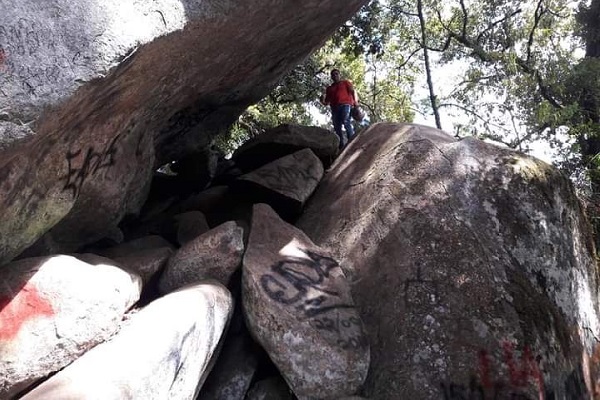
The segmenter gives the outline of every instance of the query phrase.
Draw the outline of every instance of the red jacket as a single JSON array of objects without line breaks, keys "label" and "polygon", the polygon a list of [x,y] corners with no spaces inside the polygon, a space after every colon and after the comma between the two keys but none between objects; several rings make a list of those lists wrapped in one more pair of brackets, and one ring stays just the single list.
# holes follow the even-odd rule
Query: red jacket
[{"label": "red jacket", "polygon": [[341,80],[329,86],[326,90],[325,103],[328,103],[332,106],[336,106],[341,104],[354,105],[353,87],[350,81],[346,80]]}]

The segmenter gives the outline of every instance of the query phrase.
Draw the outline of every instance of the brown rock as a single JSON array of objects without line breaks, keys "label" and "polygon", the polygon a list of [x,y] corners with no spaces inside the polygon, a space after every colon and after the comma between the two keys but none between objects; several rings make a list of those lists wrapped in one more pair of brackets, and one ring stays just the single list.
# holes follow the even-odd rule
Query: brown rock
[{"label": "brown rock", "polygon": [[[127,215],[138,213],[147,194],[153,171],[159,166],[207,148],[215,136],[234,121],[250,105],[264,97],[287,72],[323,43],[342,23],[350,18],[368,0],[319,0],[264,2],[259,0],[180,2],[172,7],[149,4],[94,3],[94,7],[83,7],[66,0],[55,1],[71,18],[47,10],[47,4],[10,0],[0,15],[0,25],[15,33],[3,44],[3,90],[0,94],[0,108],[10,108],[15,118],[24,113],[35,119],[47,104],[55,107],[36,122],[36,135],[21,145],[4,150],[0,159],[0,264],[6,263],[60,222],[53,237],[75,248],[100,240]],[[131,28],[142,20],[149,29],[136,30]],[[31,79],[35,79],[35,88],[27,89]],[[36,71],[22,74],[23,66]]]},{"label": "brown rock", "polygon": [[189,211],[189,212],[178,214],[174,217],[177,233],[177,242],[181,246],[206,232],[210,229],[203,213],[199,211]]}]

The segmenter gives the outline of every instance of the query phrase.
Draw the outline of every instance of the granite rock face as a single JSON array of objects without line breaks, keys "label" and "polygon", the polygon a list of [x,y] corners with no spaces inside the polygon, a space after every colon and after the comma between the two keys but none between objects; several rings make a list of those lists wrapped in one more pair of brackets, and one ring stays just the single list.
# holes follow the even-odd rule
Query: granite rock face
[{"label": "granite rock face", "polygon": [[[194,398],[219,352],[219,358],[199,395],[209,398],[262,399],[492,399],[592,399],[600,386],[600,358],[598,310],[599,278],[589,226],[570,182],[552,167],[533,158],[472,139],[458,141],[443,132],[419,125],[378,124],[358,133],[317,185],[316,191],[303,197],[304,211],[294,227],[281,216],[298,211],[293,203],[279,204],[253,204],[234,192],[235,179],[243,173],[234,160],[219,163],[213,183],[201,192],[174,187],[159,197],[149,196],[140,216],[128,218],[111,235],[71,256],[52,253],[42,258],[23,258],[0,267],[0,397],[53,398],[118,398],[127,397]],[[177,238],[182,219],[202,212],[211,230],[186,242]],[[288,176],[300,176],[307,168],[301,158],[283,165]],[[55,241],[45,240],[24,252],[52,251]],[[282,141],[280,159],[303,150]],[[189,285],[207,277],[219,279],[228,289],[217,283]],[[202,232],[194,216],[188,238]],[[306,141],[305,154],[320,147]],[[33,389],[40,379],[51,378]]]},{"label": "granite rock face", "polygon": [[372,349],[372,362],[365,389],[366,397],[376,399],[395,398],[398,392],[411,399],[491,397],[495,398],[586,398],[591,391],[587,384],[598,379],[592,366],[600,335],[598,274],[589,227],[570,182],[554,168],[534,158],[473,139],[458,141],[441,131],[418,125],[376,124],[353,141],[325,177],[297,225],[317,244],[331,251],[352,283],[352,293],[364,319]]},{"label": "granite rock face", "polygon": [[265,96],[284,74],[320,45],[341,24],[355,13],[367,0],[244,1],[173,1],[123,3],[116,0],[104,2],[33,1],[3,0],[0,21],[0,107],[10,123],[34,121],[35,136],[2,152],[0,162],[0,264],[9,261],[47,232],[67,251],[103,238],[127,215],[138,212],[148,192],[152,174],[157,166],[207,148],[214,137],[238,117],[245,108]]}]

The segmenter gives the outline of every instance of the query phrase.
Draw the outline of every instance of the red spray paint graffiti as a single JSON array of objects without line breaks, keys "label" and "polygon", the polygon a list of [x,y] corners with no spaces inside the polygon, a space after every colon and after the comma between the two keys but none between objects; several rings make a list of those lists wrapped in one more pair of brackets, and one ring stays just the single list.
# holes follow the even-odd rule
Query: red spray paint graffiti
[{"label": "red spray paint graffiti", "polygon": [[520,368],[515,365],[514,355],[515,345],[505,340],[502,344],[504,355],[504,364],[508,367],[510,380],[511,385],[515,387],[524,387],[528,385],[528,383],[534,383],[538,386],[539,393],[544,393],[544,384],[542,375],[539,369],[538,364],[534,359],[528,346],[525,347],[521,357]]},{"label": "red spray paint graffiti", "polygon": [[52,317],[55,313],[52,304],[47,300],[41,297],[36,287],[28,283],[12,298],[6,297],[0,297],[0,340],[10,340],[15,337],[27,321],[41,317]]}]

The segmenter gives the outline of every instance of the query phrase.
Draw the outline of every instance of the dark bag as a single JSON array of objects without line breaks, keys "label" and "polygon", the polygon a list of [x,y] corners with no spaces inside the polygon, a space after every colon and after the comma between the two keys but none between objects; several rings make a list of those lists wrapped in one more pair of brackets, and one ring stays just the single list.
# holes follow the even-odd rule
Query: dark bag
[{"label": "dark bag", "polygon": [[351,117],[357,122],[361,122],[365,117],[365,113],[363,109],[358,105],[356,105],[352,107],[351,112]]}]

